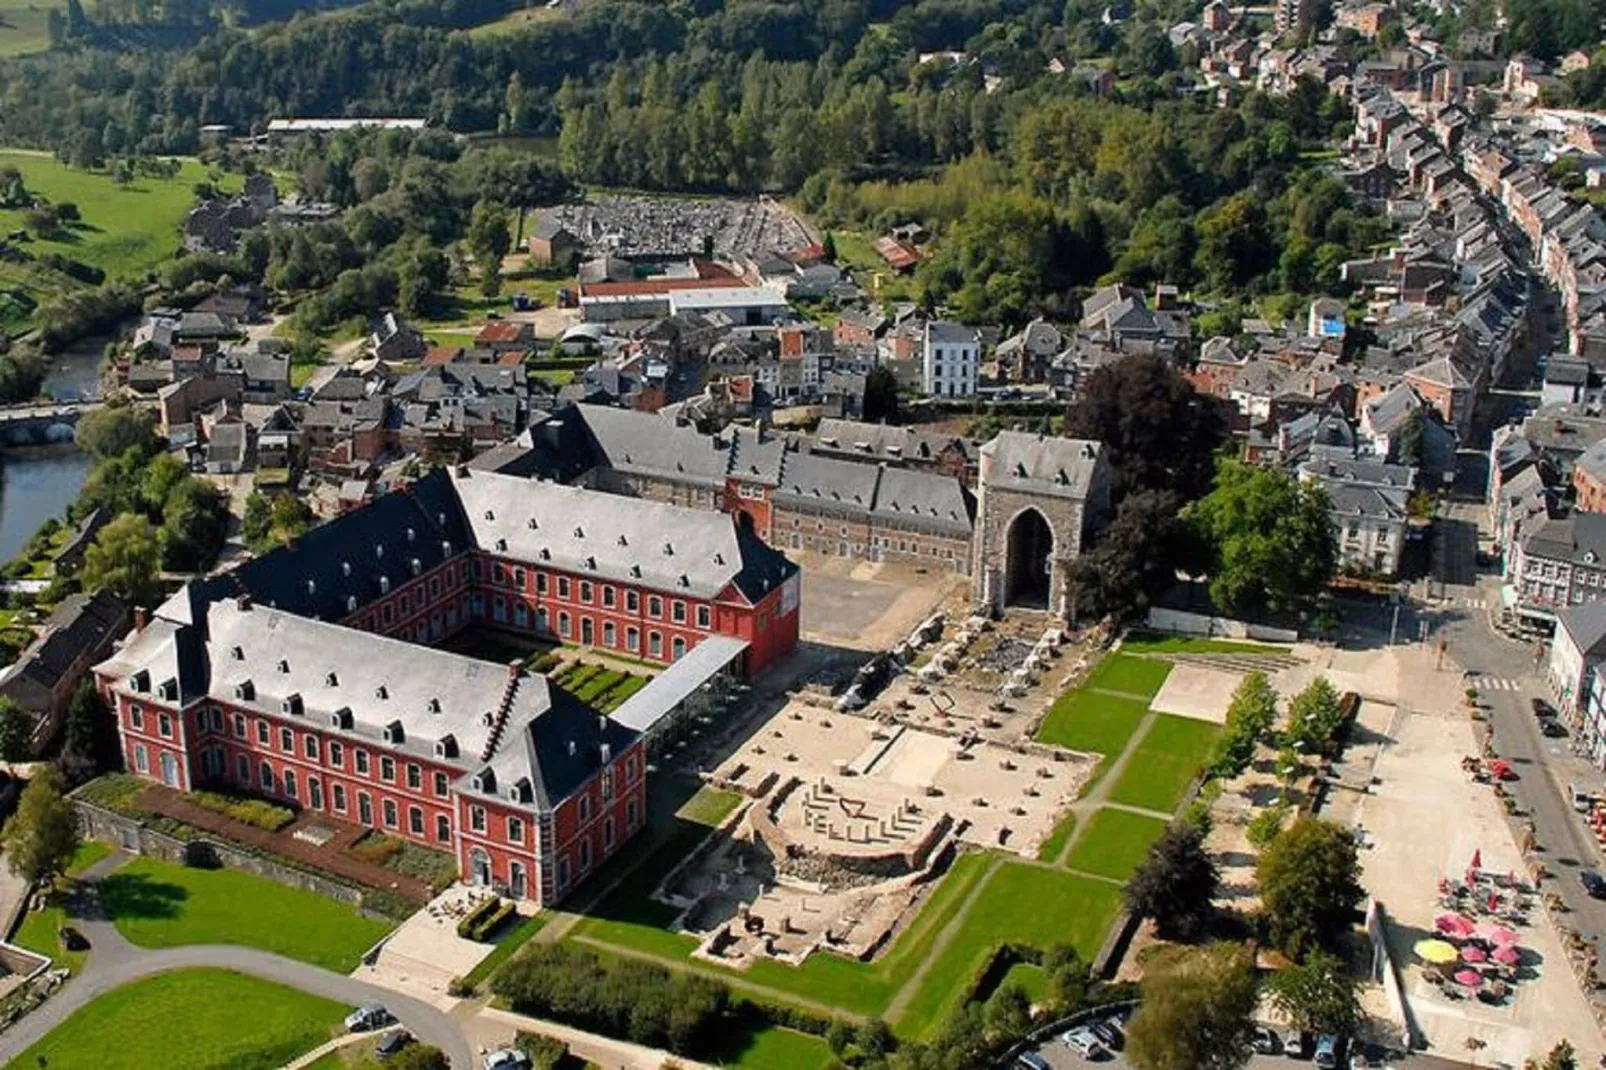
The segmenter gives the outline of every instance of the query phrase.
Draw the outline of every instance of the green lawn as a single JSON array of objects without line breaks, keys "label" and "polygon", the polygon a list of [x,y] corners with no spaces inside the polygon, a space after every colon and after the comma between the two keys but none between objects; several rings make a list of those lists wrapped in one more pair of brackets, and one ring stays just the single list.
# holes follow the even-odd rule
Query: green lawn
[{"label": "green lawn", "polygon": [[1018,943],[1043,948],[1060,942],[1074,946],[1085,960],[1094,958],[1120,906],[1120,888],[1070,873],[1022,863],[1006,862],[998,867],[974,902],[960,932],[932,965],[899,1021],[892,1023],[900,1036],[912,1039],[932,1036],[957,1008],[980,970],[984,968],[995,948],[1004,943]]},{"label": "green lawn", "polygon": [[826,1070],[837,1063],[830,1050],[821,1038],[778,1027],[770,1027],[751,1035],[746,1046],[724,1065],[743,1070]]},{"label": "green lawn", "polygon": [[0,56],[12,56],[44,51],[50,47],[48,28],[48,11],[55,5],[43,0],[0,0]]},{"label": "green lawn", "polygon": [[1042,1002],[1048,994],[1048,977],[1042,967],[1026,962],[1017,962],[1009,968],[999,982],[997,989],[1016,984],[1023,989],[1034,1004]]},{"label": "green lawn", "polygon": [[1151,845],[1164,831],[1167,823],[1158,819],[1106,807],[1095,813],[1067,859],[1066,865],[1073,869],[1125,881],[1145,858]]},{"label": "green lawn", "polygon": [[877,275],[880,279],[880,289],[873,295],[880,300],[907,300],[915,297],[915,285],[911,275],[900,275],[894,272],[873,248],[874,235],[856,231],[832,230],[831,234],[837,250],[837,265],[855,275],[857,281],[867,289],[871,289]]},{"label": "green lawn", "polygon": [[1189,783],[1201,768],[1211,746],[1221,730],[1218,726],[1201,720],[1170,715],[1160,715],[1131,756],[1109,796],[1112,801],[1169,813],[1177,808]]},{"label": "green lawn", "polygon": [[102,900],[119,931],[134,944],[155,948],[194,944],[229,943],[246,945],[297,959],[341,973],[351,972],[361,957],[391,926],[362,916],[346,904],[237,871],[194,869],[141,857],[101,881]]},{"label": "green lawn", "polygon": [[1230,653],[1248,655],[1285,655],[1289,653],[1289,647],[1226,640],[1166,635],[1144,632],[1133,632],[1122,641],[1121,652],[1134,654],[1169,653],[1201,654]]},{"label": "green lawn", "polygon": [[[53,252],[104,270],[109,279],[141,279],[173,257],[182,247],[180,227],[187,212],[195,205],[194,185],[209,178],[206,168],[194,160],[185,160],[180,173],[170,180],[140,176],[127,186],[117,187],[108,173],[73,170],[47,155],[14,150],[0,152],[0,165],[14,165],[22,172],[27,189],[53,203],[74,202],[83,216],[61,239],[32,241],[23,248],[35,258]],[[36,264],[0,264],[0,287],[20,286],[37,301],[84,285]],[[0,209],[0,233],[25,228],[24,211]],[[239,176],[223,176],[220,186],[238,189]],[[10,1],[0,0],[0,11]]]},{"label": "green lawn", "polygon": [[1086,689],[1101,689],[1139,695],[1152,699],[1161,688],[1171,669],[1170,662],[1120,653],[1106,657],[1097,665],[1081,686]]},{"label": "green lawn", "polygon": [[1144,701],[1096,694],[1081,690],[1073,690],[1057,698],[1037,732],[1037,740],[1079,751],[1101,754],[1111,758],[1121,753],[1147,712],[1147,705]]},{"label": "green lawn", "polygon": [[[58,968],[65,968],[75,974],[80,970],[88,955],[85,951],[69,952],[62,949],[59,936],[61,928],[69,922],[65,906],[63,891],[52,893],[44,909],[25,913],[11,937],[11,942],[21,947],[52,958]],[[97,841],[85,841],[79,846],[67,868],[67,877],[77,876],[96,862],[110,854],[111,848]]]},{"label": "green lawn", "polygon": [[1056,860],[1074,833],[1076,825],[1076,814],[1067,812],[1060,820],[1039,848],[1037,856],[1040,861],[1051,862]]},{"label": "green lawn", "polygon": [[20,1067],[48,1066],[52,1070],[99,1070],[108,1067],[133,1070],[263,1070],[282,1065],[328,1039],[348,1010],[344,1005],[235,973],[222,970],[185,970],[160,975],[122,987],[100,997],[70,1017],[11,1064]]}]

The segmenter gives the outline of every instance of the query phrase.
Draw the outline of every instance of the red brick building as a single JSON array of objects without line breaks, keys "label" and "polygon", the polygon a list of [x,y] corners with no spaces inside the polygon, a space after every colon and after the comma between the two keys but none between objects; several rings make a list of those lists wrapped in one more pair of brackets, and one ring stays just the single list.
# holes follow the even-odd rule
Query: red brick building
[{"label": "red brick building", "polygon": [[310,532],[301,542],[184,588],[95,673],[117,712],[128,770],[184,791],[211,784],[256,794],[453,853],[465,878],[517,897],[552,903],[645,823],[645,751],[656,717],[670,714],[687,681],[659,678],[635,695],[629,720],[605,717],[528,671],[424,647],[476,623],[597,646],[668,665],[706,643],[719,657],[687,659],[697,673],[757,672],[796,645],[798,622],[798,570],[730,517],[491,473],[439,472]]}]

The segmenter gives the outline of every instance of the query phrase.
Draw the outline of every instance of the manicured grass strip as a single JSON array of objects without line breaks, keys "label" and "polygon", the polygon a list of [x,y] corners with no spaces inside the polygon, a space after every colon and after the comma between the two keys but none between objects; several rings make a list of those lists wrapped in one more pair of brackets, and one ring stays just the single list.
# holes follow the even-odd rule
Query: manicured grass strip
[{"label": "manicured grass strip", "polygon": [[911,1039],[932,1036],[957,1008],[996,947],[1006,942],[1045,948],[1058,942],[1073,945],[1085,960],[1092,960],[1120,906],[1120,888],[1062,871],[1020,863],[1004,863],[993,873],[968,913],[961,930],[933,964],[901,1018],[892,1025],[900,1036]]},{"label": "manicured grass strip", "polygon": [[1013,985],[1017,985],[1023,989],[1031,1002],[1035,1004],[1043,1002],[1048,993],[1048,978],[1046,972],[1034,963],[1018,962],[1010,967],[998,984],[998,989]]},{"label": "manicured grass strip", "polygon": [[1056,860],[1074,833],[1076,825],[1076,814],[1067,812],[1060,820],[1039,848],[1037,855],[1039,861],[1052,862]]},{"label": "manicured grass strip", "polygon": [[544,915],[538,914],[522,920],[518,925],[506,930],[490,954],[463,978],[464,985],[470,988],[475,987],[487,978],[521,947],[545,926],[547,919]]},{"label": "manicured grass strip", "polygon": [[100,881],[102,902],[121,934],[139,946],[157,948],[196,944],[241,944],[304,961],[342,974],[357,967],[361,955],[392,927],[366,917],[343,903],[238,871],[188,868],[149,858],[139,858]]},{"label": "manicured grass strip", "polygon": [[1205,654],[1226,653],[1248,655],[1285,655],[1290,652],[1288,647],[1227,640],[1165,635],[1146,632],[1134,632],[1124,639],[1121,646],[1121,653],[1140,654]]},{"label": "manicured grass strip", "polygon": [[1079,751],[1101,754],[1112,759],[1122,752],[1147,711],[1147,704],[1139,700],[1127,699],[1074,690],[1057,698],[1037,732],[1037,740]]},{"label": "manicured grass strip", "polygon": [[824,1070],[838,1064],[822,1038],[778,1027],[770,1027],[753,1034],[745,1048],[724,1064],[737,1070]]},{"label": "manicured grass strip", "polygon": [[725,820],[742,802],[743,796],[738,793],[705,786],[700,789],[677,810],[675,816],[683,820],[710,827],[716,826]]},{"label": "manicured grass strip", "polygon": [[1146,856],[1151,845],[1164,831],[1167,823],[1158,819],[1105,807],[1095,813],[1067,859],[1066,866],[1080,871],[1123,880],[1129,877]]},{"label": "manicured grass strip", "polygon": [[110,991],[78,1011],[22,1055],[12,1065],[60,1070],[100,1070],[107,1067],[135,1070],[264,1070],[281,1066],[327,1040],[350,1008],[334,1002],[226,970],[198,969],[162,974]]},{"label": "manicured grass strip", "polygon": [[1172,667],[1169,662],[1122,653],[1118,653],[1106,657],[1096,666],[1080,687],[1087,689],[1101,689],[1145,696],[1152,699],[1160,690]]},{"label": "manicured grass strip", "polygon": [[1130,758],[1109,796],[1111,801],[1169,813],[1177,808],[1189,783],[1202,767],[1212,744],[1221,731],[1219,727],[1206,721],[1170,715],[1161,715],[1155,721]]},{"label": "manicured grass strip", "polygon": [[80,843],[66,868],[66,874],[70,877],[77,876],[112,853],[112,847],[99,841],[87,840]]}]

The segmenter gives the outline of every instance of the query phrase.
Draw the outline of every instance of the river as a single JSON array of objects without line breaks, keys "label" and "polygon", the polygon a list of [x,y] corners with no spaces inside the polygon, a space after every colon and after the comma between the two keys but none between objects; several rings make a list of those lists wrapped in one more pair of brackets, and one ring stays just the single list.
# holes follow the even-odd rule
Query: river
[{"label": "river", "polygon": [[[0,459],[0,562],[11,561],[44,522],[51,517],[60,518],[77,497],[90,469],[90,458],[74,447],[63,446],[3,455]],[[105,338],[98,338],[77,344],[57,358],[43,384],[42,391],[55,398],[98,397],[100,368]]]}]

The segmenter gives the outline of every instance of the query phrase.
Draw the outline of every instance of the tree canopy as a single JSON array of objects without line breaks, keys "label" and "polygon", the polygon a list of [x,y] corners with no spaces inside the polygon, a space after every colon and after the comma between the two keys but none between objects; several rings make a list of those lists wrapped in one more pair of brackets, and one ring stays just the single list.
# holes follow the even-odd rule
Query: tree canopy
[{"label": "tree canopy", "polygon": [[1359,984],[1339,958],[1321,951],[1312,951],[1304,962],[1291,964],[1277,971],[1271,976],[1268,986],[1273,1003],[1291,1022],[1304,1031],[1317,1034],[1347,1035],[1360,1019]]},{"label": "tree canopy", "polygon": [[1232,1070],[1243,1065],[1248,1055],[1256,998],[1252,953],[1243,944],[1217,943],[1198,947],[1169,947],[1147,962],[1141,986],[1142,1002],[1127,1031],[1126,1058],[1141,1070]]},{"label": "tree canopy", "polygon": [[1356,842],[1350,830],[1326,821],[1305,816],[1277,835],[1261,854],[1257,867],[1263,917],[1269,941],[1296,960],[1318,949],[1335,947],[1353,925],[1353,913],[1364,897]]},{"label": "tree canopy", "polygon": [[7,861],[12,873],[31,883],[48,880],[63,873],[80,842],[76,813],[65,795],[65,782],[60,771],[46,764],[38,769],[22,793],[17,809],[0,832]]},{"label": "tree canopy", "polygon": [[109,522],[86,551],[82,579],[85,590],[107,588],[130,602],[148,604],[155,598],[161,563],[161,552],[156,530],[144,516],[127,513]]},{"label": "tree canopy", "polygon": [[1213,912],[1212,902],[1219,882],[1219,874],[1214,861],[1204,846],[1205,830],[1193,822],[1175,820],[1151,848],[1147,857],[1127,883],[1124,892],[1127,908],[1135,914],[1153,918],[1160,936],[1167,939],[1194,939],[1205,932]]}]

